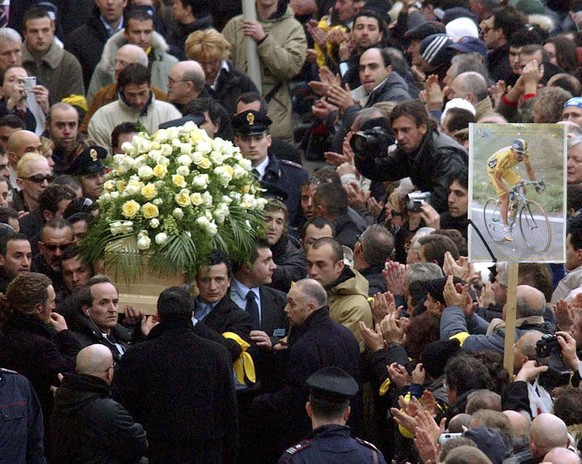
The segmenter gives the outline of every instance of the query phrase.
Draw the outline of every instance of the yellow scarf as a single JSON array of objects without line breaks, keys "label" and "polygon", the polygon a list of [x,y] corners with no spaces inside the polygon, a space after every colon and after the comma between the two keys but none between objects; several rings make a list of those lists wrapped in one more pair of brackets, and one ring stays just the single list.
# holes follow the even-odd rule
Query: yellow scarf
[{"label": "yellow scarf", "polygon": [[225,338],[233,340],[238,343],[242,350],[240,356],[234,361],[233,366],[237,379],[240,384],[245,385],[245,377],[252,383],[256,383],[256,376],[254,363],[252,357],[247,351],[250,345],[238,335],[232,332],[225,332],[222,334]]}]

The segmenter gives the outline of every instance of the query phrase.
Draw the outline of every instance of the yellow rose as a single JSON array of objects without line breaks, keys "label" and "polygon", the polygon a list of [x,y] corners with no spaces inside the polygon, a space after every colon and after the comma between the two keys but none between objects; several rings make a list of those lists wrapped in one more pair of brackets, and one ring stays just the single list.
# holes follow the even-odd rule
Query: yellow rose
[{"label": "yellow rose", "polygon": [[210,159],[204,156],[201,160],[199,164],[199,166],[203,169],[208,169],[211,167],[211,163]]},{"label": "yellow rose", "polygon": [[154,168],[153,171],[154,175],[159,178],[163,178],[166,175],[167,171],[167,167],[161,164],[157,164]]},{"label": "yellow rose", "polygon": [[138,212],[140,208],[140,204],[133,200],[128,200],[130,201],[125,202],[122,207],[122,212],[123,216],[129,219],[131,219],[135,217]]},{"label": "yellow rose", "polygon": [[186,184],[184,176],[177,174],[173,175],[172,176],[172,181],[175,186],[181,188],[186,186]]},{"label": "yellow rose", "polygon": [[191,195],[190,198],[191,201],[194,206],[198,206],[202,204],[204,200],[203,199],[201,194],[197,192]]},{"label": "yellow rose", "polygon": [[175,195],[175,200],[178,205],[182,207],[190,206],[191,202],[189,192],[186,190],[182,190],[181,192]]},{"label": "yellow rose", "polygon": [[[141,194],[148,200],[150,200],[154,198],[157,194],[157,190],[153,184],[148,184],[141,188]],[[145,204],[144,207],[145,209]]]},{"label": "yellow rose", "polygon": [[151,219],[156,217],[160,214],[159,213],[158,207],[149,202],[145,204],[144,204],[142,208],[142,213],[145,219]]},{"label": "yellow rose", "polygon": [[125,189],[127,185],[125,181],[123,180],[119,180],[117,183],[117,188],[118,192],[123,192]]}]

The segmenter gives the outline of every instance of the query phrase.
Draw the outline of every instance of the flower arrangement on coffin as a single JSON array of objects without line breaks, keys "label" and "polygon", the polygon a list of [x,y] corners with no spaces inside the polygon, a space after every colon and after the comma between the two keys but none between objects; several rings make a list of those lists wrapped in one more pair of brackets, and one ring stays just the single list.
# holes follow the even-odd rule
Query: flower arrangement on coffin
[{"label": "flower arrangement on coffin", "polygon": [[231,142],[210,138],[191,121],[182,126],[160,130],[151,136],[144,132],[122,145],[123,154],[113,156],[103,193],[98,200],[99,214],[83,244],[84,255],[90,263],[106,256],[106,265],[115,272],[116,280],[121,275],[127,282],[139,278],[139,269],[146,261],[150,269],[160,274],[185,273],[186,278],[192,278],[198,266],[206,262],[213,249],[225,250],[234,261],[248,259],[253,241],[264,232],[262,212],[266,200],[260,198],[260,186],[251,172],[251,165]]}]

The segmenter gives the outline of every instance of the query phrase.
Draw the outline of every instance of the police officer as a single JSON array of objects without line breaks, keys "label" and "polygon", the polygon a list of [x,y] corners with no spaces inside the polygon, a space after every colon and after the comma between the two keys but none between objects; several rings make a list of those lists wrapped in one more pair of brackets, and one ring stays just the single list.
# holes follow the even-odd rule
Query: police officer
[{"label": "police officer", "polygon": [[349,399],[358,392],[358,384],[352,377],[343,370],[334,366],[321,368],[307,379],[307,384],[311,387],[309,400],[306,404],[306,411],[312,422],[313,430],[306,438],[298,444],[286,450],[279,460],[279,464],[315,464],[319,463],[334,464],[357,464],[365,462],[382,464],[386,462],[382,454],[374,445],[358,438],[352,438],[350,429],[346,425],[350,412]]},{"label": "police officer", "polygon": [[95,145],[86,147],[79,156],[77,156],[66,171],[67,174],[77,177],[82,186],[83,192],[83,197],[88,198],[94,201],[100,196],[103,191],[103,185],[105,178],[105,166],[101,160],[106,158],[107,154],[107,150],[100,146]]},{"label": "police officer", "polygon": [[234,134],[234,143],[241,151],[244,157],[251,161],[253,171],[267,192],[267,196],[276,197],[285,202],[289,212],[289,224],[296,227],[299,221],[300,201],[300,187],[308,178],[308,174],[300,165],[290,161],[277,159],[270,151],[272,140],[268,130],[272,122],[266,114],[252,110],[247,110],[236,115],[232,122]]}]

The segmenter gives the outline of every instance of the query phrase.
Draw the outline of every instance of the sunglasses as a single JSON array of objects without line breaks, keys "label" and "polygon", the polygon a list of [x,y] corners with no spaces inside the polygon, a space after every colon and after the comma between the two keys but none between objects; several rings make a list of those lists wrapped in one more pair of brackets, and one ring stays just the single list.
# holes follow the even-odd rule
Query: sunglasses
[{"label": "sunglasses", "polygon": [[55,176],[51,175],[46,175],[38,174],[32,176],[26,177],[22,177],[22,179],[31,181],[32,182],[38,184],[42,184],[45,180],[49,183],[53,181]]},{"label": "sunglasses", "polygon": [[56,244],[49,244],[43,243],[44,247],[49,250],[53,252],[56,252],[58,248],[59,249],[62,251],[65,251],[71,244],[72,243]]}]

